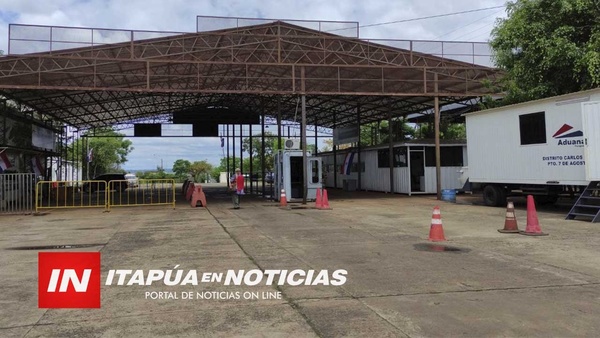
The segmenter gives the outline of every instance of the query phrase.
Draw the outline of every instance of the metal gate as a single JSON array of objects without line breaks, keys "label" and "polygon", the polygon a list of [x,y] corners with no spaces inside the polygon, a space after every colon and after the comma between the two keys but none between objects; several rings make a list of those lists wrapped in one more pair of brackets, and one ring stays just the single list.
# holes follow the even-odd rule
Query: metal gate
[{"label": "metal gate", "polygon": [[36,211],[43,209],[102,208],[109,210],[113,207],[159,205],[169,205],[175,208],[175,187],[173,179],[152,179],[133,182],[126,180],[113,180],[108,182],[96,180],[84,181],[38,181],[37,186],[37,199],[35,205]]},{"label": "metal gate", "polygon": [[17,173],[15,174],[0,174],[0,213],[29,213],[33,212],[35,205],[35,197],[36,175],[32,173]]}]

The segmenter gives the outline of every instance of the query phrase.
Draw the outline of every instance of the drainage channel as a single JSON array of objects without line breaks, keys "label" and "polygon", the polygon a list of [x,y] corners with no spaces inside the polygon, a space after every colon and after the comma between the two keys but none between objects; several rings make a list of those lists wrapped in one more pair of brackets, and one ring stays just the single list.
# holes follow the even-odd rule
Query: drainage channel
[{"label": "drainage channel", "polygon": [[95,243],[91,244],[75,244],[59,245],[37,246],[29,246],[15,247],[7,248],[4,250],[42,250],[65,249],[73,249],[93,247],[98,246],[103,246],[107,244],[105,243]]}]

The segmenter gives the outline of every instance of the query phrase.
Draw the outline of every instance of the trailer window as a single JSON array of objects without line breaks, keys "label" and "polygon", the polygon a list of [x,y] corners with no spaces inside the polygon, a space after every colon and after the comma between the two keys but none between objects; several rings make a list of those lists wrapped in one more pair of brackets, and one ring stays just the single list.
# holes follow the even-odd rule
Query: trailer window
[{"label": "trailer window", "polygon": [[536,113],[520,115],[519,117],[520,135],[521,145],[540,144],[546,144],[546,138],[545,112],[540,112]]},{"label": "trailer window", "polygon": [[[407,167],[407,155],[406,157],[407,147],[393,147],[393,167]],[[378,168],[389,168],[389,148],[387,149],[379,149],[377,154],[378,156]]]}]

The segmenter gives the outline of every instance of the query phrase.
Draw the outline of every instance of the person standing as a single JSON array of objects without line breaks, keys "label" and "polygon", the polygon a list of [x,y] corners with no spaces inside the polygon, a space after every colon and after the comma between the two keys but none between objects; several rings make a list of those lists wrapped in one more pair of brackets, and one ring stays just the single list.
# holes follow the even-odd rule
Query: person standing
[{"label": "person standing", "polygon": [[240,209],[240,196],[244,194],[244,178],[239,168],[235,168],[235,173],[230,179],[230,189],[232,192],[232,198],[234,209]]}]

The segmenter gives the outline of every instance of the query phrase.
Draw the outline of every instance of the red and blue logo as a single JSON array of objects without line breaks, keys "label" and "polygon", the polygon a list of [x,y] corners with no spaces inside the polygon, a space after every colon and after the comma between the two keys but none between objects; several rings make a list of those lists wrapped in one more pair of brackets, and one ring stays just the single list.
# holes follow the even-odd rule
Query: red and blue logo
[{"label": "red and blue logo", "polygon": [[584,146],[584,139],[574,140],[572,139],[578,137],[583,137],[583,132],[580,130],[576,130],[571,126],[567,124],[563,124],[563,125],[553,136],[553,138],[558,139],[558,145],[565,145]]},{"label": "red and blue logo", "polygon": [[566,138],[581,137],[583,136],[583,132],[581,130],[573,131],[573,127],[567,124],[563,124],[563,125],[553,136],[553,138],[560,139]]}]

